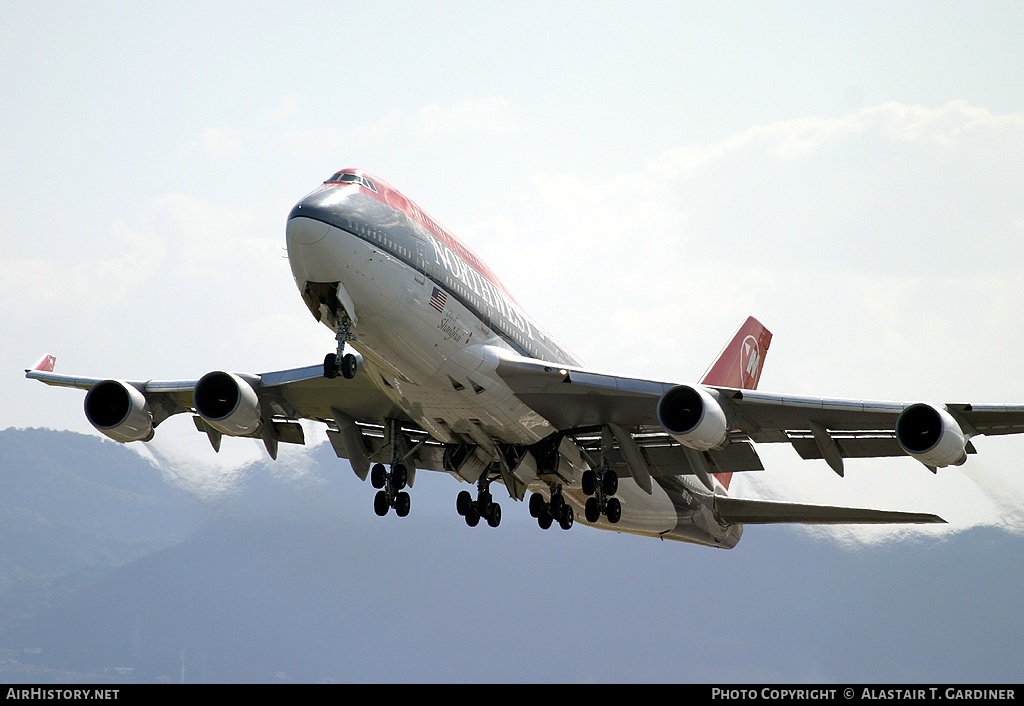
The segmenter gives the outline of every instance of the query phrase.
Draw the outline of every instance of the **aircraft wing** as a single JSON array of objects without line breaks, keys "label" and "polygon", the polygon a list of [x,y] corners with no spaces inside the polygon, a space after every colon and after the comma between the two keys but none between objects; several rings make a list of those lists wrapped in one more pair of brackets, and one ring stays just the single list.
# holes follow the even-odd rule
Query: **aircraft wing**
[{"label": "aircraft wing", "polygon": [[[222,435],[262,438],[271,456],[276,458],[278,442],[304,444],[304,432],[297,420],[306,419],[326,423],[327,433],[337,455],[350,460],[357,475],[364,479],[370,465],[387,445],[384,420],[395,420],[399,425],[412,420],[374,384],[369,367],[362,367],[353,379],[324,378],[322,365],[256,374],[213,372],[197,380],[122,380],[66,375],[53,372],[55,358],[46,355],[33,368],[26,370],[26,377],[54,386],[86,390],[86,415],[98,430],[120,442],[152,439],[154,428],[174,414],[191,413],[197,430],[207,434],[215,450],[219,450]],[[419,447],[410,457],[419,468],[442,469],[440,447],[427,443],[426,435],[414,429],[403,429],[403,442],[407,448]],[[196,406],[205,382],[209,406],[220,407],[225,413],[205,414]]]},{"label": "aircraft wing", "polygon": [[[497,371],[519,398],[561,430],[611,424],[623,428],[642,445],[659,436],[667,444],[683,435],[669,433],[659,417],[659,406],[676,388],[687,387],[705,392],[704,403],[720,407],[729,423],[727,440],[714,448],[695,449],[709,461],[707,471],[716,473],[763,469],[751,449],[742,454],[745,463],[722,466],[714,462],[717,456],[725,457],[736,444],[765,443],[789,443],[804,459],[824,459],[836,473],[843,475],[843,459],[912,455],[930,468],[961,464],[966,454],[976,453],[969,439],[975,435],[1024,433],[1024,404],[966,404],[924,405],[920,403],[802,396],[704,385],[680,386],[672,383],[619,376],[516,357],[500,360]],[[924,420],[917,426],[905,425],[923,436],[919,448],[910,442],[915,455],[901,444],[896,430],[902,420]],[[695,456],[677,452],[678,459],[688,456],[691,467]],[[685,473],[686,463],[676,463],[676,471]],[[926,449],[929,442],[937,439],[937,450]],[[904,442],[915,441],[906,432]]]},{"label": "aircraft wing", "polygon": [[[322,364],[255,375],[236,374],[259,391],[261,400],[270,405],[271,416],[292,419],[333,419],[332,409],[342,410],[355,419],[382,420],[387,417],[406,419],[405,415],[370,381],[368,375],[359,375],[353,380],[324,378]],[[155,425],[176,413],[195,412],[194,391],[199,380],[187,380],[122,381],[143,393],[154,410]],[[51,371],[27,370],[26,377],[53,386],[77,388],[87,391],[108,379],[57,374]]]}]

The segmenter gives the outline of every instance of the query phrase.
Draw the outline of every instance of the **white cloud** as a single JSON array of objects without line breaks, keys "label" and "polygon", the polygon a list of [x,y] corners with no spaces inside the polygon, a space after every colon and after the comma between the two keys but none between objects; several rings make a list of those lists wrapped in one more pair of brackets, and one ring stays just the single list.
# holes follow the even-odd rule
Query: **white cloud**
[{"label": "white cloud", "polygon": [[288,96],[276,107],[264,115],[264,123],[271,125],[276,125],[285,122],[294,115],[300,112],[300,108],[296,99],[292,96]]},{"label": "white cloud", "polygon": [[266,143],[267,139],[267,134],[260,130],[219,127],[212,127],[203,131],[198,142],[201,151],[213,157],[222,158],[237,156],[247,151],[250,147]]},{"label": "white cloud", "polygon": [[470,99],[448,104],[436,102],[427,105],[417,110],[410,116],[409,125],[427,134],[450,136],[477,133],[500,135],[511,133],[516,129],[518,124],[512,104],[508,99],[499,96],[477,100]]},{"label": "white cloud", "polygon": [[167,252],[167,244],[149,230],[132,227],[126,220],[116,222],[98,239],[89,259],[67,257],[58,246],[39,250],[35,256],[21,259],[11,258],[0,259],[0,308],[15,322],[38,321],[71,323],[70,312],[77,318],[83,315],[95,315],[116,303],[121,308],[130,303],[160,269]]},{"label": "white cloud", "polygon": [[[178,193],[154,199],[142,213],[127,216],[90,240],[99,244],[88,259],[68,260],[56,248],[31,259],[0,260],[0,304],[7,313],[9,343],[0,353],[0,357],[9,370],[27,366],[44,351],[58,354],[60,371],[86,375],[109,375],[134,379],[199,376],[215,367],[254,372],[315,362],[308,352],[333,347],[332,336],[303,314],[285,255],[279,220]],[[38,424],[53,424],[81,430],[78,404],[70,408],[77,422],[67,425],[45,411]],[[33,396],[31,405],[45,410],[47,398],[44,393]]]},{"label": "white cloud", "polygon": [[985,109],[970,105],[964,101],[954,101],[936,109],[893,102],[864,108],[856,113],[832,119],[804,117],[756,126],[709,145],[685,145],[671,149],[650,162],[650,170],[659,177],[693,176],[701,169],[728,156],[741,152],[760,154],[782,161],[808,158],[827,145],[855,137],[869,135],[878,142],[915,143],[938,147],[965,143],[970,140],[1011,140],[1019,146],[1024,130],[1024,114],[994,115]]},{"label": "white cloud", "polygon": [[146,227],[151,229],[162,242],[169,244],[167,254],[176,277],[195,278],[221,272],[225,266],[233,267],[243,265],[248,268],[263,266],[273,261],[275,255],[280,253],[282,246],[281,233],[270,228],[254,214],[240,211],[184,194],[169,194],[154,201],[146,219]]}]

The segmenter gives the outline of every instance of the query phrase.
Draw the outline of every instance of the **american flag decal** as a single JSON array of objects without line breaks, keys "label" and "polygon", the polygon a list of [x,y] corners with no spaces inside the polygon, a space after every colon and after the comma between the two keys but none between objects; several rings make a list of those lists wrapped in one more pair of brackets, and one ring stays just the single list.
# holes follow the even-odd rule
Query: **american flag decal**
[{"label": "american flag decal", "polygon": [[447,298],[447,294],[442,290],[435,286],[429,301],[430,306],[437,310],[439,312],[443,313]]}]

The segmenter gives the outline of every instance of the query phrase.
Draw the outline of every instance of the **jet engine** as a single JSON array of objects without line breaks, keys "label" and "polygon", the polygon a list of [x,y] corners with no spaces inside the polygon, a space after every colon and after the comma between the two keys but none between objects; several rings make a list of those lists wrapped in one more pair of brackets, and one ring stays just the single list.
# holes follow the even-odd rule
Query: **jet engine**
[{"label": "jet engine", "polygon": [[105,380],[95,385],[87,392],[84,403],[84,408],[87,419],[98,431],[119,442],[148,441],[153,437],[154,430],[153,417],[146,398],[138,389],[124,382],[116,380]]},{"label": "jet engine", "polygon": [[262,421],[260,403],[258,394],[250,384],[236,374],[216,371],[205,375],[196,383],[193,393],[193,398],[195,409],[205,422],[215,429],[229,436],[251,436],[259,430]]},{"label": "jet engine", "polygon": [[666,431],[683,445],[699,451],[704,451],[724,445],[727,440],[729,426],[726,414],[719,402],[703,388],[684,385],[680,385],[667,390],[660,399],[657,406],[657,415],[659,422]]},{"label": "jet engine", "polygon": [[966,460],[966,446],[967,440],[960,426],[946,410],[929,404],[920,403],[910,406],[899,415],[895,427],[895,432],[898,443],[905,452],[929,467],[936,468],[963,464]]}]

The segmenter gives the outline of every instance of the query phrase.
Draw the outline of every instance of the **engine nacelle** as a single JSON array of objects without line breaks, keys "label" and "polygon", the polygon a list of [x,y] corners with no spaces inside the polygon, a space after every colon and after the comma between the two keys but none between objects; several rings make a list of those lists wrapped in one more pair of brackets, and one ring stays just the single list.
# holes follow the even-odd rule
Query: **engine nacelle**
[{"label": "engine nacelle", "polygon": [[699,451],[704,451],[724,445],[728,437],[729,425],[726,414],[719,402],[708,392],[702,388],[685,385],[679,385],[668,390],[660,399],[657,406],[657,415],[659,422],[666,431],[683,445]]},{"label": "engine nacelle", "polygon": [[231,436],[247,436],[255,434],[259,430],[262,420],[259,396],[250,384],[236,374],[219,371],[214,371],[205,375],[196,383],[193,393],[193,401],[196,410],[205,422],[222,433]]},{"label": "engine nacelle", "polygon": [[124,382],[116,380],[105,380],[95,385],[87,392],[84,403],[84,411],[89,422],[99,431],[110,438],[122,443],[141,440],[148,441],[153,437],[154,430],[153,417],[145,396],[136,388]]},{"label": "engine nacelle", "polygon": [[910,406],[899,415],[895,427],[895,432],[898,443],[905,452],[929,467],[936,468],[963,464],[966,460],[966,446],[967,440],[960,426],[946,410],[929,404],[920,403]]}]

